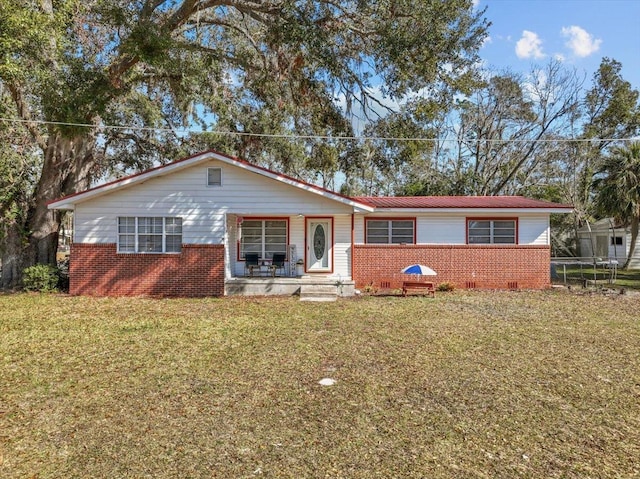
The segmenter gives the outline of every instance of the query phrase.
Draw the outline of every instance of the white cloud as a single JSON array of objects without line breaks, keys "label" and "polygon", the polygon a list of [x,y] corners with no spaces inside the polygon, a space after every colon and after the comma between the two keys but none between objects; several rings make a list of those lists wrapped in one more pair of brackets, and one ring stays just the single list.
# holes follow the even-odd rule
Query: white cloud
[{"label": "white cloud", "polygon": [[493,43],[493,40],[491,36],[487,35],[484,39],[482,43],[480,48],[481,48],[489,44]]},{"label": "white cloud", "polygon": [[554,59],[560,62],[564,62],[566,59],[565,55],[564,55],[561,53],[555,53],[554,55]]},{"label": "white cloud", "polygon": [[517,41],[515,50],[517,57],[525,59],[530,58],[540,59],[546,57],[542,50],[542,41],[535,32],[524,30],[521,39]]},{"label": "white cloud", "polygon": [[497,35],[495,38],[499,41],[504,41],[511,42],[512,38],[511,39],[511,35],[504,36],[502,35]]},{"label": "white cloud", "polygon": [[582,28],[576,25],[568,27],[563,27],[561,31],[562,35],[568,38],[566,45],[577,57],[587,57],[598,50],[602,41],[601,39],[595,39],[592,35]]}]

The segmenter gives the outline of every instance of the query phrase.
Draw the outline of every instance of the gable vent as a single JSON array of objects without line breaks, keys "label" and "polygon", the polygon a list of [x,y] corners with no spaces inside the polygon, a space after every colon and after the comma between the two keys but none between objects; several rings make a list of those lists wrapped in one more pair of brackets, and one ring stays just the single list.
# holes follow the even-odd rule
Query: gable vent
[{"label": "gable vent", "polygon": [[221,186],[221,179],[222,181],[221,174],[221,168],[217,167],[218,168],[208,168],[207,171],[207,185],[210,186]]}]

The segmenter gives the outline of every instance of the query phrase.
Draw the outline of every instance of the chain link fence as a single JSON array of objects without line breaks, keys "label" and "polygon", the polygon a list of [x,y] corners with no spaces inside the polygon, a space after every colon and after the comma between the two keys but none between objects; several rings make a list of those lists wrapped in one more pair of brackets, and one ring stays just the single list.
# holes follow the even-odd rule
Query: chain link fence
[{"label": "chain link fence", "polygon": [[619,262],[614,259],[595,257],[555,257],[551,259],[551,279],[553,284],[592,286],[604,286],[615,285],[618,275]]}]

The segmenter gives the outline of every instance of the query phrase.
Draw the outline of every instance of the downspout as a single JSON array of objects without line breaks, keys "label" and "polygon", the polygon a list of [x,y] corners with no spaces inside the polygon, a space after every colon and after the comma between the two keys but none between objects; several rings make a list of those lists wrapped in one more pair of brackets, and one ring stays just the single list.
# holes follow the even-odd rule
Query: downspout
[{"label": "downspout", "polygon": [[354,248],[355,242],[355,214],[352,210],[351,219],[351,263],[350,267],[351,269],[350,274],[352,281],[355,281],[354,274],[354,265],[355,263],[354,258],[355,252]]},{"label": "downspout", "polygon": [[[598,285],[597,284],[597,262],[596,255],[595,246],[593,238],[593,233],[589,221],[585,219],[588,232],[592,250],[591,249],[592,256],[591,258],[593,267],[594,275],[594,284]],[[581,277],[582,275],[582,267],[581,265]],[[586,281],[585,284],[586,286]]]},{"label": "downspout", "polygon": [[228,247],[229,241],[229,224],[228,222],[229,218],[227,213],[224,213],[224,230],[222,239],[222,243],[224,247],[224,273],[225,281],[231,278],[231,263],[230,252]]},{"label": "downspout", "polygon": [[608,218],[609,223],[611,228],[613,245],[614,249],[614,258],[617,262],[617,253],[616,236],[615,227],[613,223],[612,218]]}]

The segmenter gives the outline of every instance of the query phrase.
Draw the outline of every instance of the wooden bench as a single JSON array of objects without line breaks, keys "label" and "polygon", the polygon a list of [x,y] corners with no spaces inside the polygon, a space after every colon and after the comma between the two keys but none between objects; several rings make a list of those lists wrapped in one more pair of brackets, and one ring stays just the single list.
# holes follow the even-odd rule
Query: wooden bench
[{"label": "wooden bench", "polygon": [[430,282],[418,281],[404,281],[402,285],[402,295],[406,296],[410,290],[411,291],[435,297],[435,288],[434,283]]}]

